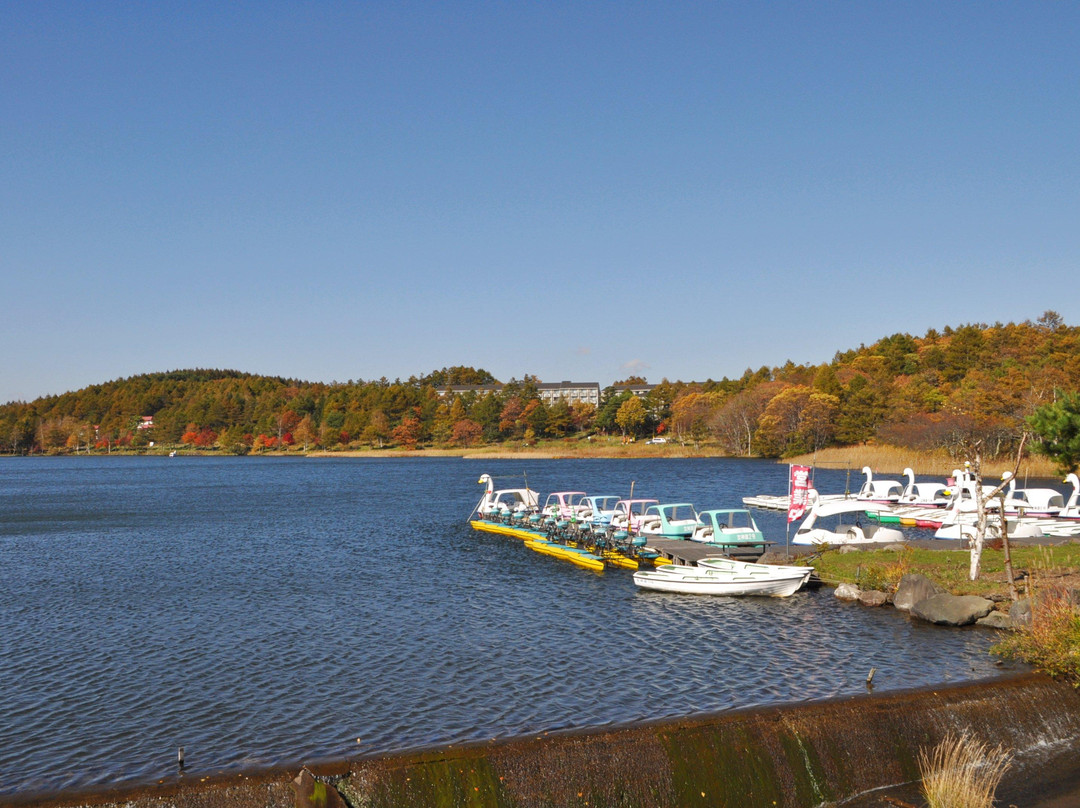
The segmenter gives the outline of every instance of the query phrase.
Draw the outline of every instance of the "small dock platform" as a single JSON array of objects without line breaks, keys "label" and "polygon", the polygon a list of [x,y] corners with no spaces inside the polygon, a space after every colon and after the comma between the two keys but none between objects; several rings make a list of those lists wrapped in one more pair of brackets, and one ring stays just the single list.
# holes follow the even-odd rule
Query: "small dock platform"
[{"label": "small dock platform", "polygon": [[694,566],[700,560],[707,557],[725,556],[742,560],[756,560],[766,549],[757,544],[740,546],[732,545],[726,548],[680,539],[650,537],[645,549],[657,552],[668,563]]},{"label": "small dock platform", "polygon": [[[889,523],[897,523],[903,526],[937,529],[951,517],[947,508],[898,504],[889,506],[877,506],[867,513],[868,518]],[[1038,526],[1046,537],[1057,538],[1080,538],[1080,520],[1042,517],[1023,517],[1025,523]],[[743,498],[743,503],[748,507],[767,510],[787,511],[790,497],[760,495]],[[843,495],[826,495],[819,498],[821,503],[851,499],[855,497]],[[974,524],[974,513],[966,512],[960,517],[964,524]]]}]

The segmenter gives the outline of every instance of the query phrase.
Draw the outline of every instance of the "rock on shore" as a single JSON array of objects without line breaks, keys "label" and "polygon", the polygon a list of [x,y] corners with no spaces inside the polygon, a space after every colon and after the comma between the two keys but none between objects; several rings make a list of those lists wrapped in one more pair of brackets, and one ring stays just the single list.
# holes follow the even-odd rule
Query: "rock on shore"
[{"label": "rock on shore", "polygon": [[937,594],[916,603],[911,609],[912,615],[926,621],[939,625],[960,626],[969,625],[986,616],[993,610],[994,605],[992,601],[976,596],[956,596],[948,594]]}]

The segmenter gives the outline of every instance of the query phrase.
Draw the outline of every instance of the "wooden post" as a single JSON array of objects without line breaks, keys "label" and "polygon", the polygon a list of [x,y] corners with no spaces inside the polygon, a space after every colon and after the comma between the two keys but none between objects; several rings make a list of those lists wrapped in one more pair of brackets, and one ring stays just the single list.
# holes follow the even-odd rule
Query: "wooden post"
[{"label": "wooden post", "polygon": [[1004,492],[999,494],[1001,506],[1001,533],[1003,542],[1004,560],[1005,569],[1009,591],[1010,600],[1015,603],[1018,599],[1017,593],[1014,580],[1014,576],[1011,559],[1011,554],[1007,528],[1007,521],[1005,517],[1005,501]]}]

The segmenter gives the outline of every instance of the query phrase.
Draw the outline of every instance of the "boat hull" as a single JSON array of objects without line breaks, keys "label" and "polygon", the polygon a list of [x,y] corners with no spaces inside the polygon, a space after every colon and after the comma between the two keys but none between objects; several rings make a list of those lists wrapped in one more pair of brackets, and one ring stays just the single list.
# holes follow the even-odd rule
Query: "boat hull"
[{"label": "boat hull", "polygon": [[580,567],[596,571],[603,571],[605,567],[604,559],[582,550],[572,548],[542,539],[536,539],[525,542],[526,547],[537,552],[570,562]]},{"label": "boat hull", "polygon": [[721,596],[750,596],[787,597],[795,593],[803,584],[805,576],[801,574],[786,576],[763,576],[755,577],[740,575],[726,576],[715,574],[696,575],[657,571],[639,571],[633,575],[635,585],[643,589],[675,593]]}]

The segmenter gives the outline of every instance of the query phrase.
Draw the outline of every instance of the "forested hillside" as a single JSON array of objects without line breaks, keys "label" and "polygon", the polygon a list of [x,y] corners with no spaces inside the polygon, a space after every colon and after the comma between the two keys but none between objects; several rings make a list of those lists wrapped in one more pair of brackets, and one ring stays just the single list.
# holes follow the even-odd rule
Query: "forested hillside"
[{"label": "forested hillside", "polygon": [[830,445],[874,441],[915,448],[946,446],[965,435],[979,435],[990,455],[1014,449],[1027,417],[1044,405],[1080,388],[1080,332],[1050,310],[1035,322],[949,327],[917,337],[898,333],[869,345],[838,353],[828,363],[747,370],[740,378],[692,382],[662,381],[643,399],[613,385],[606,389],[599,408],[560,401],[548,407],[538,398],[535,376],[509,381],[500,392],[440,396],[447,384],[483,385],[496,381],[488,372],[460,366],[409,379],[321,383],[214,370],[189,370],[141,375],[27,403],[10,403],[0,407],[0,453],[100,451],[179,444],[234,453],[323,448],[458,446],[582,437],[598,432],[638,437],[660,434],[685,443],[714,444],[735,455],[787,456]]}]

